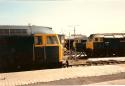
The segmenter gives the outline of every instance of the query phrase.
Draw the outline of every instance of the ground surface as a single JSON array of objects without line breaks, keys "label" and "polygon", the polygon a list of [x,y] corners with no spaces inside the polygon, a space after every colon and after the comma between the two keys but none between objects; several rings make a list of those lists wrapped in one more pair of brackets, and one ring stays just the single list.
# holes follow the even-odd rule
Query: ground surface
[{"label": "ground surface", "polygon": [[119,65],[112,65],[94,66],[86,66],[72,67],[66,68],[50,69],[40,70],[28,71],[20,72],[4,73],[0,73],[0,86],[14,86],[16,85],[27,86],[25,85],[29,86],[34,85],[32,86],[47,85],[81,85],[96,84],[101,82],[114,80],[125,79],[125,65],[123,64]]},{"label": "ground surface", "polygon": [[[30,84],[26,86],[28,86],[35,85],[33,86],[46,85],[90,85],[88,84],[92,85],[96,84],[94,85],[98,84],[96,85],[100,84],[98,85],[103,84],[101,85],[105,84],[109,84],[107,83],[106,82],[109,81],[123,79],[125,79],[125,73],[119,73],[117,74],[107,75],[97,76],[87,77],[83,77],[68,79],[60,80],[48,82],[40,83]],[[121,84],[125,84],[125,82],[120,82]],[[105,82],[106,83],[99,83],[101,82]],[[118,84],[118,80],[117,83],[115,84]],[[110,82],[109,82],[109,83],[113,84]]]},{"label": "ground surface", "polygon": [[[68,79],[59,80],[48,82],[43,82],[45,83],[40,82],[42,83],[29,84],[28,86],[33,85],[33,86],[46,85],[125,85],[125,72],[123,72],[121,73],[114,74],[108,75],[103,75],[99,76],[85,77],[74,78]],[[119,66],[123,68],[124,70],[125,68],[125,64],[120,64],[116,65]]]}]

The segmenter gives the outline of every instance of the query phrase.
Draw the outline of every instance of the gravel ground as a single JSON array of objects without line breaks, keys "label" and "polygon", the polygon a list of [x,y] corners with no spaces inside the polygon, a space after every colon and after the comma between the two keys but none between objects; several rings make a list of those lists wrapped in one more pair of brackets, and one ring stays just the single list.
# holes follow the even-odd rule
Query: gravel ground
[{"label": "gravel ground", "polygon": [[88,84],[93,85],[95,83],[103,82],[112,80],[125,79],[125,72],[123,73],[121,73],[109,75],[96,76],[88,77],[81,77],[77,78],[65,79],[54,81],[48,82],[44,82],[32,84],[27,85],[27,86],[31,86],[31,85],[35,86],[48,85],[90,85]]}]

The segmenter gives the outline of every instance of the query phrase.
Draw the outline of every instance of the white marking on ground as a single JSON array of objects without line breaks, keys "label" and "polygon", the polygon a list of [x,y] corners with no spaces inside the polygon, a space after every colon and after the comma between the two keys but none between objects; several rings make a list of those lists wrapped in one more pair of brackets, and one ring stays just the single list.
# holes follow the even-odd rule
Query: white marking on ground
[{"label": "white marking on ground", "polygon": [[89,58],[88,61],[94,61],[105,60],[105,61],[108,60],[116,60],[121,61],[125,61],[125,57],[107,57],[105,58]]}]

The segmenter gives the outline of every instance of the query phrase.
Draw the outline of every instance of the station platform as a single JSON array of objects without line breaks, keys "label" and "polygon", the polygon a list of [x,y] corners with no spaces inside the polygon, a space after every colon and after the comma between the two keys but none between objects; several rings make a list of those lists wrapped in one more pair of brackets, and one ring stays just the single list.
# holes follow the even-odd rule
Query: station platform
[{"label": "station platform", "polygon": [[125,72],[125,68],[121,67],[123,66],[113,65],[106,65],[104,66],[86,66],[72,67],[66,68],[50,69],[40,70],[28,71],[20,72],[4,73],[0,73],[0,86],[10,86],[21,85],[25,85],[41,82],[47,82],[59,80],[74,78],[81,77],[99,76],[104,75],[110,75],[119,73],[124,72]]}]

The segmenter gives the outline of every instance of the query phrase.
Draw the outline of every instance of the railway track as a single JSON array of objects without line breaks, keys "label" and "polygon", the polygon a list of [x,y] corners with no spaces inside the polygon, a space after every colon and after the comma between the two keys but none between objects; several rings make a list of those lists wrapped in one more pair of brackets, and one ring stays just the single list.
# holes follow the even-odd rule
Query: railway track
[{"label": "railway track", "polygon": [[113,65],[118,64],[125,64],[125,57],[97,57],[91,58],[93,57],[87,57],[85,53],[83,52],[78,52],[69,51],[65,52],[64,56],[65,54],[64,59],[64,67],[80,66],[89,66],[104,65],[112,65],[115,64]]},{"label": "railway track", "polygon": [[125,62],[125,57],[101,57],[95,58],[89,57],[91,58],[87,57],[84,53],[75,53],[77,54],[73,53],[72,52],[72,56],[70,53],[64,56],[64,67],[80,66],[88,66],[103,65],[111,65],[115,64],[113,65],[118,64],[124,64]]},{"label": "railway track", "polygon": [[[86,59],[70,59],[65,62],[64,67],[68,67],[77,66],[94,66],[98,65],[96,66],[101,65],[110,65],[121,64],[125,64],[125,60],[114,60],[116,59],[112,60],[114,59],[110,60],[111,59],[107,60],[101,60],[93,61],[88,59],[84,60]],[[125,58],[124,56],[123,58]],[[115,56],[115,58],[116,58],[116,57]]]}]

